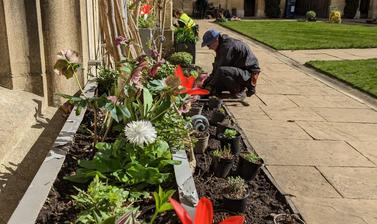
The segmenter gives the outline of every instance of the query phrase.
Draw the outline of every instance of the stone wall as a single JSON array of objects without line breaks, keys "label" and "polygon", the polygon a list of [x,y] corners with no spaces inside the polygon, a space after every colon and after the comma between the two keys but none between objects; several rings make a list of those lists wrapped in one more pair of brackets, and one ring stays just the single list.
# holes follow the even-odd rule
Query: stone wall
[{"label": "stone wall", "polygon": [[331,9],[337,9],[341,11],[342,12],[343,12],[345,5],[345,0],[331,0],[330,3],[329,11],[330,13]]},{"label": "stone wall", "polygon": [[377,17],[377,0],[370,0],[369,12],[368,13],[368,18],[372,19],[376,19]]}]

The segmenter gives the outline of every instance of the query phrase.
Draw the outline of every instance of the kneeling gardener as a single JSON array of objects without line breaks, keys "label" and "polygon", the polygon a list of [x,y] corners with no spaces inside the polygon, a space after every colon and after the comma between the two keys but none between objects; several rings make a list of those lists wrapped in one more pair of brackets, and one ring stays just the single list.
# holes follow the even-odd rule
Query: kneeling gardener
[{"label": "kneeling gardener", "polygon": [[248,46],[242,41],[232,38],[225,34],[221,34],[215,30],[211,29],[206,31],[203,37],[202,47],[206,46],[210,49],[214,50],[216,54],[212,72],[205,81],[203,87],[209,89],[212,95],[219,95],[223,91],[228,91],[236,98],[244,98],[246,93],[247,96],[251,96],[255,93],[255,89],[260,70],[259,64],[257,59]]}]

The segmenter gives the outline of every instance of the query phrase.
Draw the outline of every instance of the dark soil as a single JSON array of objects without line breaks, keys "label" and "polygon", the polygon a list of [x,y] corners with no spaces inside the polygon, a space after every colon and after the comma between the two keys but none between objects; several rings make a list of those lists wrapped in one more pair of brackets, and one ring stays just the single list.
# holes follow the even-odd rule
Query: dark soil
[{"label": "dark soil", "polygon": [[[279,214],[287,214],[285,215],[279,215],[279,219],[275,219],[277,224],[299,224],[301,223],[294,218],[293,214],[283,196],[271,182],[262,170],[261,170],[255,179],[248,183],[248,187],[250,195],[247,199],[247,208],[245,212],[246,223],[261,224],[274,224],[274,218]],[[199,197],[205,197],[209,198],[213,201],[215,213],[215,224],[227,217],[238,214],[223,209],[223,203],[224,193],[227,187],[227,181],[226,179],[213,176],[213,172],[211,166],[211,151],[220,147],[220,141],[216,139],[216,126],[211,125],[209,129],[211,136],[209,140],[208,148],[206,154],[196,154],[197,166],[194,175],[194,180]],[[229,176],[237,176],[236,171],[238,163],[238,157],[235,155],[235,162]],[[206,107],[203,111],[203,115],[211,117],[211,112]],[[247,151],[246,145],[242,141],[241,146],[241,151]]]}]

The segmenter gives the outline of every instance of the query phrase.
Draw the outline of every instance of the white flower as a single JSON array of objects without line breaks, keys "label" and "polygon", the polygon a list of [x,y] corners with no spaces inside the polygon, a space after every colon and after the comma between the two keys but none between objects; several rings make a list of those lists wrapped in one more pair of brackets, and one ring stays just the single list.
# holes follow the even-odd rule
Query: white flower
[{"label": "white flower", "polygon": [[142,121],[133,121],[127,124],[125,128],[125,134],[127,138],[130,142],[141,146],[145,144],[149,144],[154,142],[156,140],[157,134],[155,129],[150,121],[140,120]]}]

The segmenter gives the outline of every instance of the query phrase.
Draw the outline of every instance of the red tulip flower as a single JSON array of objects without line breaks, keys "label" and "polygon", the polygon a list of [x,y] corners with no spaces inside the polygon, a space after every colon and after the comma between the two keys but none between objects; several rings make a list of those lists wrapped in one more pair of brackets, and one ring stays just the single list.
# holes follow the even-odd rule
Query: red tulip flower
[{"label": "red tulip flower", "polygon": [[206,89],[194,88],[195,77],[192,76],[188,77],[185,76],[182,69],[180,65],[179,64],[175,70],[175,76],[179,78],[180,80],[180,85],[184,87],[185,89],[180,91],[180,94],[182,94],[186,93],[190,95],[208,95],[209,93],[210,92]]},{"label": "red tulip flower", "polygon": [[141,9],[140,13],[142,14],[140,15],[146,15],[150,13],[152,9],[152,6],[148,4],[145,4]]},{"label": "red tulip flower", "polygon": [[[177,215],[183,224],[213,224],[213,209],[212,202],[208,199],[204,197],[202,197],[199,201],[198,205],[196,209],[196,213],[194,222],[192,222],[191,218],[186,210],[182,207],[180,203],[175,200],[171,198],[170,197],[169,201],[173,207]],[[220,224],[243,224],[245,220],[245,216],[233,216],[227,218],[219,223]]]}]

